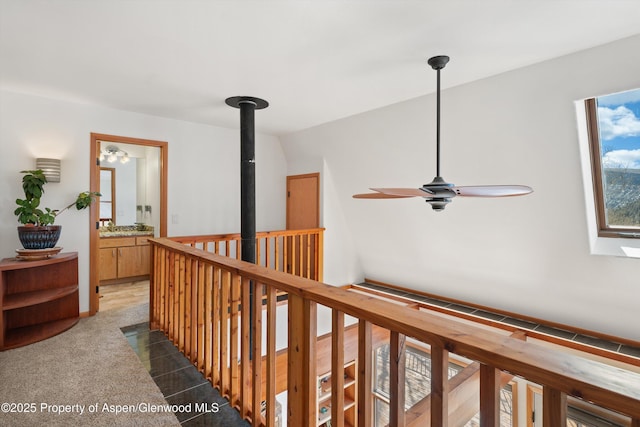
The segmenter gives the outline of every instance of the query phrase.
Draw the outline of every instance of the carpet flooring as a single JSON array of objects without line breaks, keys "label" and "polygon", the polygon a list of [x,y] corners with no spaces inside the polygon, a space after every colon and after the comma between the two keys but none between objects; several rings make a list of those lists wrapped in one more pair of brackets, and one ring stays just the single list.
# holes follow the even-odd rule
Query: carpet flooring
[{"label": "carpet flooring", "polygon": [[83,319],[70,330],[49,339],[20,348],[0,352],[0,426],[180,426],[179,422],[174,413],[163,411],[167,402],[120,328],[148,321],[148,303],[124,309],[101,312],[95,316]]}]

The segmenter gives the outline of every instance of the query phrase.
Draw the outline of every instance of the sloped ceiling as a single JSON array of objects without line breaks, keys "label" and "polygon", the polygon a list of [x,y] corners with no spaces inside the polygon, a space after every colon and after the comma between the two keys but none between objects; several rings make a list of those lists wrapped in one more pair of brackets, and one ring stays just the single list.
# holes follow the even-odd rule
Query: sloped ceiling
[{"label": "sloped ceiling", "polygon": [[449,1],[205,1],[181,0],[92,1],[58,0],[0,0],[0,89],[57,98],[226,127],[237,127],[237,113],[224,104],[225,97],[248,94],[269,100],[271,107],[260,114],[257,126],[259,132],[282,135],[434,92],[434,79],[425,59],[441,53],[453,57],[442,86],[450,87],[633,35],[638,32],[640,1],[578,0],[549,1],[527,0]]}]

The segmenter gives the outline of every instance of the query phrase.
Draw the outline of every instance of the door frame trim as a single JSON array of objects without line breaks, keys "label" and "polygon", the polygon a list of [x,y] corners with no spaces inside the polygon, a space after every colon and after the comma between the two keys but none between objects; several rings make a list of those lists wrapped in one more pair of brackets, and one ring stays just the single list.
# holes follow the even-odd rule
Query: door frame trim
[{"label": "door frame trim", "polygon": [[[99,148],[100,141],[107,141],[116,143],[140,145],[160,148],[160,224],[159,237],[167,237],[167,213],[168,155],[168,142],[96,133],[91,132],[90,137],[90,191],[98,191],[100,179]],[[99,295],[97,291],[99,284],[99,233],[96,225],[99,221],[99,203],[91,203],[90,208],[90,224],[89,237],[90,243],[89,292],[89,316],[95,315],[99,308]]]}]

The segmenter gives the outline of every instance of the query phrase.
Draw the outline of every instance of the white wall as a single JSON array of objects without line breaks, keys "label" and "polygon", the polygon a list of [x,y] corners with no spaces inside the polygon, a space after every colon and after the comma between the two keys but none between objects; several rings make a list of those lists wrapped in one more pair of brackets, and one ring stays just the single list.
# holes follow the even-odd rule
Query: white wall
[{"label": "white wall", "polygon": [[[2,91],[0,95],[0,258],[12,257],[20,246],[16,231],[17,221],[13,213],[16,198],[22,196],[20,170],[35,168],[35,157],[62,158],[61,182],[46,184],[43,206],[58,208],[71,202],[77,193],[89,189],[90,132],[168,141],[168,234],[174,235],[240,232],[239,165],[239,129],[228,129],[61,101]],[[258,230],[283,229],[285,225],[286,162],[277,137],[256,134],[256,205]],[[62,236],[58,244],[66,251],[77,251],[79,255],[80,297],[80,311],[88,311],[89,237],[89,211],[69,211],[59,217],[56,223],[63,226]],[[229,114],[239,117],[238,110],[229,108]],[[256,113],[256,124],[259,130],[259,113]]]},{"label": "white wall", "polygon": [[[323,226],[341,233],[326,239],[326,254],[344,263],[337,271],[327,262],[325,280],[339,286],[365,277],[640,341],[637,304],[640,299],[640,260],[590,255],[574,101],[640,86],[640,35],[621,41],[443,91],[442,105],[442,176],[457,185],[502,184],[526,184],[536,191],[529,196],[500,199],[456,198],[442,213],[436,213],[421,199],[357,200],[350,197],[371,187],[417,187],[432,180],[435,173],[435,95],[425,96],[307,130],[281,138],[290,170],[304,172],[309,165],[325,162]],[[453,58],[447,68],[467,66]],[[425,65],[425,78],[436,77]],[[446,68],[442,76],[446,85]]]}]

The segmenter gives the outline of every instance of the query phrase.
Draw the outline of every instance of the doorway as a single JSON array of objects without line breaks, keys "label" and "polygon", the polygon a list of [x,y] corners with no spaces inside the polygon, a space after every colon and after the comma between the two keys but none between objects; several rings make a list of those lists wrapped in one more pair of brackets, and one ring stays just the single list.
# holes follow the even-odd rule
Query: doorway
[{"label": "doorway", "polygon": [[[117,191],[118,183],[114,183],[110,193],[111,211],[111,225],[131,225],[145,223],[139,219],[153,212],[153,237],[167,237],[167,174],[168,142],[95,133],[91,133],[90,191],[100,191],[104,172],[103,168],[108,162],[104,160],[105,147],[114,146],[122,152],[117,154],[121,159],[126,156],[127,160],[120,163],[135,162],[139,165],[129,182],[123,185],[121,191]],[[101,272],[101,261],[100,234],[101,218],[108,216],[100,214],[100,207],[103,203],[91,204],[90,212],[90,294],[89,315],[94,315],[99,309],[100,279],[105,277],[105,271]],[[126,196],[127,188],[139,187],[138,194],[145,192],[145,188],[152,188],[153,196],[149,195],[154,201],[141,202],[134,195],[131,201],[119,201],[114,195]],[[145,150],[158,151],[154,155],[158,158],[153,165],[137,159],[142,159],[144,155],[137,157],[133,154],[137,151],[145,152]],[[153,177],[148,184],[140,187],[138,178],[142,173]],[[142,263],[148,262],[142,254]],[[101,166],[101,153],[103,158]],[[115,176],[124,175],[119,173]]]},{"label": "doorway", "polygon": [[[287,176],[286,229],[291,230],[310,229],[319,228],[319,173],[311,173],[309,174]],[[287,265],[285,271],[291,274],[299,274],[306,266],[292,264],[293,256],[300,260],[315,258],[316,237],[305,235],[287,237],[287,255],[286,259]],[[316,277],[315,266],[312,262],[307,277]]]}]

